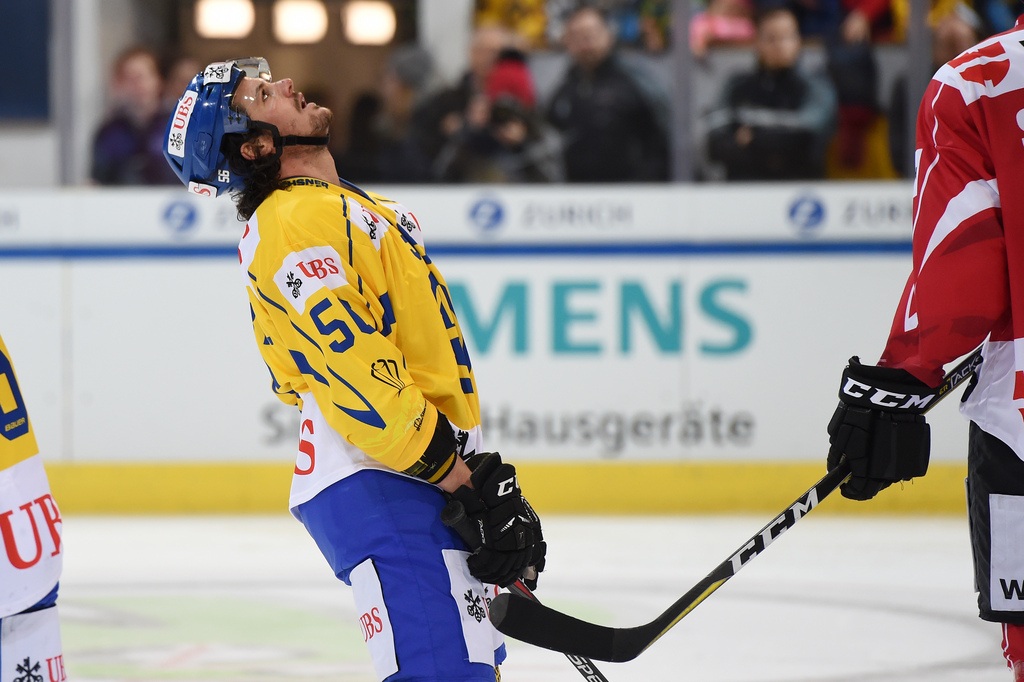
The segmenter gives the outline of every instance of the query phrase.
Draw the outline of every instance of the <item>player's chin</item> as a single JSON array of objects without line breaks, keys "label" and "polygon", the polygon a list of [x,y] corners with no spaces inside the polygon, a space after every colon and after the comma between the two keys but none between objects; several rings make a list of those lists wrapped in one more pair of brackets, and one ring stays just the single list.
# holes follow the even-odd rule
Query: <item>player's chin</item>
[{"label": "player's chin", "polygon": [[333,112],[325,107],[321,107],[318,105],[313,104],[309,107],[313,107],[312,115],[313,121],[314,135],[328,135],[333,118]]}]

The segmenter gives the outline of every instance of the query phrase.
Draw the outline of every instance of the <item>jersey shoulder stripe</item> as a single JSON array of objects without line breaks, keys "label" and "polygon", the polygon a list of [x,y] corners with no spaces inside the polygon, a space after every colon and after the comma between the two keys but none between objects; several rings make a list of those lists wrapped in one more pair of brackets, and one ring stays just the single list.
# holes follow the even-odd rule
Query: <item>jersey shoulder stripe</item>
[{"label": "jersey shoulder stripe", "polygon": [[991,37],[981,42],[939,68],[933,79],[953,87],[961,93],[965,104],[969,105],[984,97],[997,97],[1003,93],[1024,89],[1024,29],[1016,28]]}]

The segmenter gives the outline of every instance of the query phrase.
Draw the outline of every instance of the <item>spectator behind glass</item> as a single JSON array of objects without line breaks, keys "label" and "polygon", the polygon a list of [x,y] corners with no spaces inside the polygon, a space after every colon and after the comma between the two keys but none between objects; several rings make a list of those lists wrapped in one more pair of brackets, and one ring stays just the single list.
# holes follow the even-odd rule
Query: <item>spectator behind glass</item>
[{"label": "spectator behind glass", "polygon": [[343,151],[331,150],[341,177],[352,182],[424,183],[432,180],[431,170],[432,158],[428,151],[432,120],[427,111],[432,100],[433,60],[424,49],[415,45],[405,45],[393,51],[384,68],[376,91],[361,93],[356,99],[350,114],[347,146]]},{"label": "spectator behind glass", "polygon": [[168,109],[173,108],[193,77],[204,69],[204,65],[196,58],[188,55],[176,55],[169,59],[164,70],[165,76],[163,91],[163,98]]},{"label": "spectator behind glass", "polygon": [[727,180],[788,180],[821,178],[824,174],[824,152],[835,122],[836,96],[830,85],[824,80],[802,74],[797,67],[801,49],[801,40],[796,19],[790,9],[773,8],[758,16],[755,46],[758,62],[756,71],[734,76],[725,84],[718,107],[708,116],[708,154],[710,159],[723,164]]},{"label": "spectator behind glass", "polygon": [[429,100],[433,77],[433,61],[429,53],[417,45],[406,45],[395,50],[388,61],[380,82],[381,111],[376,124],[381,144],[377,169],[380,182],[418,183],[431,181],[431,159],[427,149],[426,130],[428,123],[424,108]]},{"label": "spectator behind glass", "polygon": [[665,51],[670,42],[671,0],[546,0],[547,25],[546,30],[548,44],[559,45],[563,36],[567,19],[584,5],[596,8],[603,13],[617,44],[621,47],[638,48],[654,53]]},{"label": "spectator behind glass", "polygon": [[[846,43],[901,40],[898,12],[896,6],[901,3],[909,8],[909,0],[789,0],[784,4],[797,15],[801,34],[805,39],[818,39],[831,42],[840,41]],[[779,4],[778,0],[769,0],[770,5],[762,4],[762,11]]]},{"label": "spectator behind glass", "polygon": [[892,5],[891,0],[845,0],[842,4],[845,13],[839,27],[839,36],[841,41],[848,44],[886,41],[893,38],[893,17],[891,9]]},{"label": "spectator behind glass", "polygon": [[1007,31],[1014,27],[1017,16],[1017,3],[1012,0],[975,0],[973,8],[983,20],[985,28],[984,32],[986,36]]},{"label": "spectator behind glass", "polygon": [[[525,44],[531,47],[542,47],[546,45],[547,11],[547,0],[475,0],[474,21],[475,26],[502,26],[525,40]],[[496,55],[491,55],[491,62]]]},{"label": "spectator behind glass", "polygon": [[110,87],[110,111],[94,137],[91,179],[102,185],[137,185],[178,184],[178,180],[171,171],[163,155],[164,136],[167,120],[170,113],[163,100],[163,83],[156,55],[145,47],[133,47],[122,53],[115,62]]},{"label": "spectator behind glass", "polygon": [[650,52],[662,52],[668,47],[671,28],[670,0],[642,0],[639,4],[639,26],[641,45]]},{"label": "spectator behind glass", "polygon": [[437,163],[437,175],[443,182],[514,182],[519,183],[542,182],[558,182],[563,179],[558,136],[535,112],[536,98],[534,84],[523,53],[511,48],[501,53],[487,80],[485,94],[478,95],[472,106],[479,109],[483,125],[468,125],[455,135],[439,156]]},{"label": "spectator behind glass", "polygon": [[[424,105],[422,110],[423,136],[422,141],[425,155],[433,162],[447,143],[467,125],[479,127],[486,122],[486,112],[482,118],[478,106],[470,106],[484,91],[487,79],[500,52],[512,44],[512,35],[505,28],[495,25],[484,25],[475,30],[471,39],[468,56],[469,68],[454,87],[445,89],[431,97]],[[476,119],[467,123],[467,118],[475,115]]]},{"label": "spectator behind glass", "polygon": [[753,20],[753,6],[750,0],[709,0],[706,10],[697,13],[691,20],[689,30],[691,51],[699,58],[704,57],[710,47],[729,45],[746,45],[752,42],[756,33]]},{"label": "spectator behind glass", "polygon": [[566,179],[571,182],[663,181],[668,179],[668,140],[663,107],[664,95],[642,74],[627,66],[615,52],[613,35],[603,14],[595,8],[585,7],[571,14],[566,21],[563,41],[571,60],[570,68],[556,89],[547,112],[547,119],[562,135]]},{"label": "spectator behind glass", "polygon": [[[974,0],[966,2],[962,0],[930,0],[926,22],[929,28],[934,30],[941,20],[954,13],[966,12],[971,17],[961,16],[969,22],[978,34],[978,40],[1013,28],[1018,13],[1010,13],[1015,0]],[[893,19],[893,42],[905,42],[910,20],[910,8],[911,0],[890,0]]]},{"label": "spectator behind glass", "polygon": [[[937,20],[932,29],[932,73],[942,66],[973,46],[981,39],[979,32],[981,25],[980,19],[971,9],[962,3],[958,3],[955,9]],[[907,105],[907,74],[902,74],[892,85],[889,115],[889,148],[892,164],[899,175],[903,177],[912,177],[915,172],[909,161],[909,147],[913,141],[909,136],[909,127],[911,111]]]},{"label": "spectator behind glass", "polygon": [[385,143],[379,127],[382,104],[380,96],[375,92],[363,92],[356,99],[352,107],[349,119],[348,145],[344,152],[336,156],[336,164],[340,177],[357,184],[375,182],[379,182],[383,174],[380,168],[382,157],[381,151]]},{"label": "spectator behind glass", "polygon": [[830,79],[837,93],[838,109],[837,128],[826,155],[826,177],[830,179],[891,179],[898,176],[891,162],[888,146],[888,121],[882,111],[878,98],[878,70],[873,46],[865,41],[852,43],[834,42],[827,45],[827,67]]}]

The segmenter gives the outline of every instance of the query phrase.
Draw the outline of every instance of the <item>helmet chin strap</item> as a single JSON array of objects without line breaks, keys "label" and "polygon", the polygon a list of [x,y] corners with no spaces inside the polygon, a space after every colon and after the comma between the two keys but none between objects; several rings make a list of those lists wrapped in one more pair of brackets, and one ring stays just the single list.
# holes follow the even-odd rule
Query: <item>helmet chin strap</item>
[{"label": "helmet chin strap", "polygon": [[253,120],[250,123],[252,127],[266,130],[271,133],[274,145],[274,150],[272,156],[276,158],[282,155],[284,147],[289,146],[327,146],[330,139],[330,135],[322,136],[308,136],[290,135],[284,136],[280,135],[278,128],[274,125],[266,122]]},{"label": "helmet chin strap", "polygon": [[285,136],[275,135],[275,143],[279,142],[281,146],[295,146],[300,145],[321,146],[325,146],[329,143],[330,135],[322,136],[303,136],[291,135]]}]

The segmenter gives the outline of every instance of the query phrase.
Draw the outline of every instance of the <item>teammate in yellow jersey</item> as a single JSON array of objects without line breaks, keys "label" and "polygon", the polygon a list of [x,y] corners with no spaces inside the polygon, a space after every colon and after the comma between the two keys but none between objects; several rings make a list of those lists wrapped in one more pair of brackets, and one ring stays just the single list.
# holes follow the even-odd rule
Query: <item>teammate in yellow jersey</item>
[{"label": "teammate in yellow jersey", "polygon": [[[165,157],[191,192],[209,196],[233,190],[239,211],[248,221],[239,245],[239,261],[249,300],[256,342],[269,369],[276,395],[302,412],[290,499],[291,512],[304,524],[338,577],[353,586],[360,625],[380,680],[493,682],[505,654],[503,640],[487,619],[488,603],[497,590],[528,574],[532,583],[543,566],[545,550],[539,519],[521,494],[514,467],[494,453],[483,453],[477,390],[470,360],[443,276],[427,254],[416,217],[401,205],[340,180],[326,144],[332,112],[305,99],[288,78],[273,82],[266,60],[248,59],[211,64],[189,84],[168,124]],[[461,501],[480,532],[482,546],[472,553],[439,519],[440,512],[451,497]]]},{"label": "teammate in yellow jersey", "polygon": [[24,401],[7,348],[0,337],[0,543],[5,551],[0,555],[0,682],[43,679],[59,682],[67,679],[64,667],[56,601],[63,556],[61,516],[52,496]]}]

